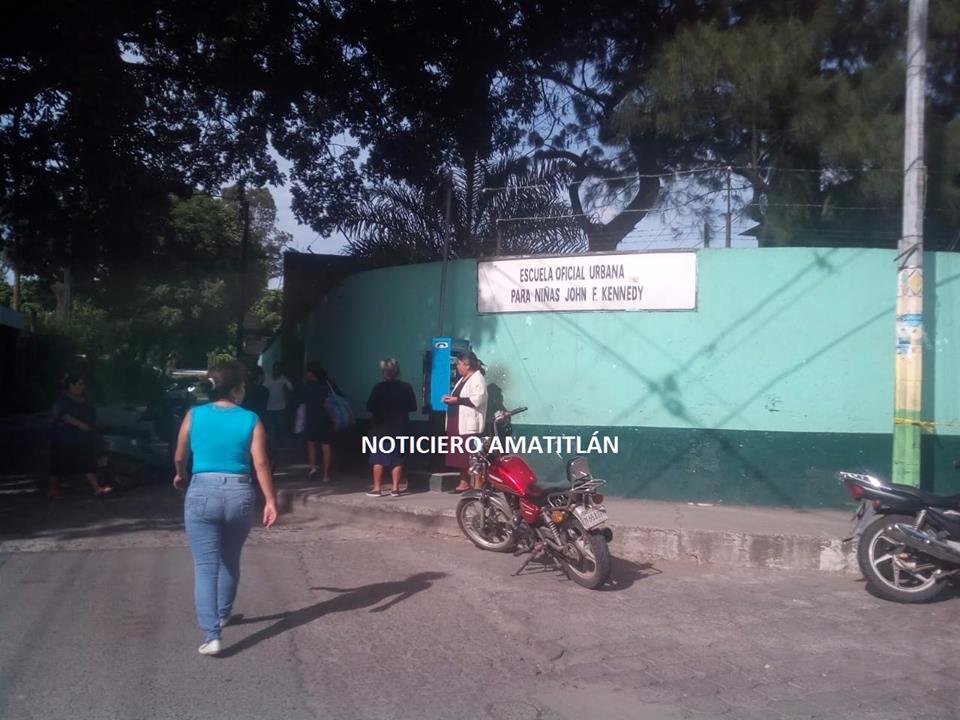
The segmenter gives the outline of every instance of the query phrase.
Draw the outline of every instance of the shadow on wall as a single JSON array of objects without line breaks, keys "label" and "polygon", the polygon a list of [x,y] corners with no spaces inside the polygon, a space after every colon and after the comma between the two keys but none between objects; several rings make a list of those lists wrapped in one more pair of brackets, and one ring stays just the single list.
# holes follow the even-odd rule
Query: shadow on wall
[{"label": "shadow on wall", "polygon": [[[830,258],[839,250],[834,249],[824,252],[815,252],[813,260],[782,285],[762,298],[746,311],[729,322],[685,359],[677,358],[674,369],[660,377],[649,376],[635,359],[589,331],[571,315],[562,313],[551,315],[551,321],[564,325],[579,337],[584,346],[596,349],[616,362],[623,372],[642,382],[648,391],[606,423],[616,426],[653,399],[673,417],[697,431],[698,447],[704,443],[715,448],[738,467],[735,474],[752,485],[762,486],[761,493],[779,504],[797,505],[792,488],[785,488],[782,477],[771,477],[770,473],[782,473],[782,463],[758,464],[756,452],[746,453],[729,431],[716,430],[697,418],[684,401],[684,384],[696,378],[695,369],[701,361],[707,361],[718,353],[722,347],[735,345],[757,332],[757,318],[761,328],[774,321],[783,307],[788,307],[810,292],[812,285],[818,285],[858,258],[861,253],[852,254],[838,266]],[[732,407],[719,423],[721,427],[738,416],[749,404],[812,360],[827,352],[839,342],[859,332],[891,312],[893,308],[883,310],[857,326],[809,353],[806,357],[771,380],[736,407]],[[673,444],[675,452],[667,457],[659,453],[659,464],[632,483],[630,494],[644,494],[649,486],[667,480],[675,482],[679,476],[688,474],[690,448],[687,443]],[[643,333],[625,319],[622,328],[668,358],[674,352]],[[536,378],[523,363],[522,369],[535,392],[538,385]],[[551,463],[549,475],[560,477],[560,463]],[[511,337],[519,357],[523,357],[522,341]],[[547,397],[524,399],[546,407]],[[624,383],[623,379],[611,376],[610,383]],[[763,440],[755,432],[753,440]]]},{"label": "shadow on wall", "polygon": [[[793,351],[803,358],[777,368],[777,374],[743,388],[735,401],[716,383],[703,387],[704,371],[719,358],[735,356],[739,348],[749,348],[759,334],[786,337],[783,314],[820,291],[824,282],[845,272],[869,250],[854,252],[833,248],[791,256],[805,263],[762,297],[750,292],[750,307],[709,326],[699,325],[700,341],[692,334],[693,343],[669,343],[667,338],[641,330],[647,326],[631,313],[608,313],[601,332],[581,313],[540,313],[536,318],[536,329],[562,327],[577,339],[569,344],[585,355],[592,352],[618,366],[603,382],[631,388],[632,397],[607,413],[583,412],[581,431],[601,416],[605,425],[626,432],[668,430],[686,436],[686,441],[674,436],[659,452],[643,454],[644,472],[632,474],[630,494],[645,494],[653,487],[682,486],[696,474],[701,484],[710,474],[729,473],[755,488],[782,505],[797,504],[786,475],[813,481],[811,473],[821,471],[820,459],[795,442],[810,442],[818,433],[795,433],[795,441],[782,438],[792,433],[768,433],[758,430],[746,434],[720,429],[731,423],[750,428],[744,418],[756,411],[763,398],[803,371],[804,367],[830,353],[839,344],[876,329],[885,317],[893,318],[892,301],[855,324],[836,331],[836,336],[812,346],[801,341]],[[467,274],[476,272],[473,262],[452,263],[444,334],[468,339],[486,364],[491,416],[496,409],[522,404],[537,408],[550,421],[551,408],[562,402],[562,389],[546,386],[538,369],[539,355],[523,325],[510,316],[476,313],[476,284]],[[407,324],[413,334],[421,334],[424,347],[437,326],[436,300],[430,298],[430,288],[423,286],[422,303]],[[677,421],[677,428],[642,427],[637,419],[661,412]],[[703,452],[724,458],[721,471],[700,466]],[[435,269],[403,270],[411,274],[406,284],[434,278]],[[851,450],[854,462],[862,461],[868,445],[834,448],[842,455]],[[667,360],[653,373],[643,359],[652,353]],[[719,410],[707,420],[696,402],[701,399]],[[768,450],[791,445],[799,454],[789,458]],[[933,408],[933,383],[924,384],[927,411]],[[419,391],[418,378],[407,360],[407,380]],[[881,452],[885,436],[879,434],[879,444],[869,443],[869,452]],[[931,352],[924,371],[931,374],[936,360]],[[863,435],[847,435],[844,442],[856,443]],[[723,267],[734,268],[725,258]],[[624,349],[641,348],[642,353]]]},{"label": "shadow on wall", "polygon": [[[630,417],[648,402],[657,401],[673,418],[698,431],[701,441],[716,448],[740,467],[736,474],[764,487],[762,494],[770,496],[779,504],[796,505],[793,494],[783,488],[782,483],[770,477],[767,467],[758,464],[730,438],[730,433],[708,427],[692,413],[684,400],[684,383],[691,379],[699,362],[707,360],[716,355],[724,345],[735,344],[753,332],[747,324],[766,313],[768,318],[762,321],[761,326],[774,320],[780,306],[790,304],[810,291],[810,282],[817,285],[857,258],[860,254],[853,254],[838,267],[830,260],[838,249],[814,253],[814,259],[791,278],[718,331],[685,359],[677,358],[674,369],[660,377],[650,376],[636,359],[605,340],[585,328],[576,315],[568,313],[549,314],[549,321],[565,326],[580,340],[584,347],[591,348],[616,361],[622,372],[640,380],[648,391],[606,423],[613,426]],[[543,388],[526,358],[537,358],[536,350],[524,347],[524,338],[515,337],[505,322],[501,328],[500,315],[478,315],[476,311],[460,313],[452,306],[452,314],[469,318],[456,324],[450,334],[468,339],[475,348],[494,343],[501,331],[506,332],[515,352],[519,367],[506,368],[500,362],[481,357],[487,364],[488,389],[492,389],[489,408],[490,416],[506,404],[529,404],[544,409],[552,404],[553,389]],[[644,494],[650,486],[688,473],[682,466],[692,449],[684,442],[680,447],[673,443],[674,453],[666,457],[659,453],[660,463],[631,484],[630,494]],[[752,401],[846,337],[866,327],[888,311],[884,311],[839,338],[834,339],[779,375],[738,406],[731,408],[721,422],[721,426],[733,419]],[[535,395],[529,398],[510,398],[509,372],[522,372]],[[669,358],[672,352],[653,337],[642,333],[625,319],[622,329]],[[545,473],[549,481],[562,481],[562,461],[546,457],[537,462],[539,472]],[[613,376],[608,379],[611,384],[623,383],[624,379]]]},{"label": "shadow on wall", "polygon": [[[932,282],[927,281],[924,287],[924,302],[923,376],[922,399],[923,419],[955,424],[960,418],[947,416],[946,421],[938,418],[936,400],[938,393],[937,383],[927,380],[935,377],[940,353],[960,339],[950,334],[950,330],[957,330],[951,323],[955,317],[955,306],[944,302],[941,292],[960,281],[960,273]],[[941,427],[931,434],[923,430],[921,437],[921,488],[939,494],[954,494],[960,492],[960,474],[953,466],[954,459],[960,458],[960,435],[940,431],[945,429]],[[924,254],[924,276],[928,279],[937,279],[940,254],[929,252]],[[938,316],[941,309],[945,312],[942,324],[938,325]],[[944,398],[943,387],[939,395]],[[943,411],[950,413],[949,407]]]},{"label": "shadow on wall", "polygon": [[[936,321],[937,316],[936,289],[934,282],[923,286],[923,343],[922,378],[935,378],[937,354]],[[935,493],[936,463],[937,456],[943,454],[944,445],[938,434],[934,433],[930,438],[924,437],[927,433],[921,430],[921,470],[920,487],[928,491]],[[936,418],[936,389],[934,383],[927,381],[922,384],[921,397],[922,416],[926,419]],[[937,277],[937,257],[935,253],[924,253],[923,261],[924,267],[924,277],[933,279]]]},{"label": "shadow on wall", "polygon": [[507,410],[507,408],[504,404],[504,397],[502,388],[496,383],[488,383],[487,388],[488,396],[487,415],[491,423],[496,412]]}]

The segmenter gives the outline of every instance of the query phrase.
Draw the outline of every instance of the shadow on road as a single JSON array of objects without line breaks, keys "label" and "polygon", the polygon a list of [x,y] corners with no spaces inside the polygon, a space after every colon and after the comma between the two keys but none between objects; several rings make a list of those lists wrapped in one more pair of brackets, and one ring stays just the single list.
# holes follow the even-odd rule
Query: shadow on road
[{"label": "shadow on road", "polygon": [[[44,478],[34,475],[0,475],[0,541],[18,541],[41,540],[56,542],[107,537],[132,533],[183,529],[183,491],[174,490],[168,479],[160,482],[119,489],[103,500],[94,498],[86,486],[74,479],[69,479],[61,485],[66,498],[55,502],[49,500],[35,487],[43,487]],[[320,486],[308,493],[301,490],[309,484],[299,479],[295,470],[282,470],[276,483],[280,515],[293,512],[293,497],[304,503],[308,494],[325,495],[357,491],[348,481]],[[258,492],[257,517],[262,506],[262,495]]]},{"label": "shadow on road", "polygon": [[615,556],[611,556],[611,572],[609,580],[599,591],[606,592],[622,591],[628,589],[637,581],[655,575],[663,573],[651,563],[637,563]]},{"label": "shadow on road", "polygon": [[84,492],[69,492],[64,500],[51,502],[37,494],[25,496],[9,496],[0,498],[0,540],[34,540],[67,541],[85,538],[106,537],[134,532],[182,529],[182,495],[164,483],[119,491],[104,499],[97,499]]},{"label": "shadow on road", "polygon": [[370,612],[383,612],[417,593],[432,587],[433,581],[446,577],[448,573],[438,572],[426,572],[413,575],[405,580],[375,583],[354,588],[315,587],[310,589],[338,593],[336,597],[300,609],[274,615],[239,618],[230,625],[242,625],[271,620],[277,620],[273,624],[254,633],[227,647],[218,657],[225,658],[237,654],[284,632],[309,623],[329,614],[357,610],[371,606]]},{"label": "shadow on road", "polygon": [[[948,584],[940,594],[934,598],[918,604],[932,605],[944,602],[957,600],[960,596],[960,586],[953,584]],[[880,595],[872,585],[862,579],[859,581],[863,584],[865,592],[874,598],[886,603],[894,603],[894,602]],[[950,581],[941,581],[950,583]]]},{"label": "shadow on road", "polygon": [[[606,592],[615,592],[629,589],[635,582],[654,575],[663,573],[651,563],[637,563],[611,555],[611,570],[609,580],[597,591]],[[524,575],[553,573],[566,578],[564,571],[548,556],[543,556],[532,560],[519,574]]]}]

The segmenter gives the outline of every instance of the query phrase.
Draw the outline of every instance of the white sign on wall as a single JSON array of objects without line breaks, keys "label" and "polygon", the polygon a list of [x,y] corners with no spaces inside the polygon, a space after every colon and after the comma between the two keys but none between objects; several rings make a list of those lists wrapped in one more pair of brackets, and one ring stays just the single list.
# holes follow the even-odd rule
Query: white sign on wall
[{"label": "white sign on wall", "polygon": [[487,313],[599,310],[691,310],[696,308],[696,288],[697,254],[693,252],[655,252],[598,254],[483,261],[478,262],[478,312]]}]

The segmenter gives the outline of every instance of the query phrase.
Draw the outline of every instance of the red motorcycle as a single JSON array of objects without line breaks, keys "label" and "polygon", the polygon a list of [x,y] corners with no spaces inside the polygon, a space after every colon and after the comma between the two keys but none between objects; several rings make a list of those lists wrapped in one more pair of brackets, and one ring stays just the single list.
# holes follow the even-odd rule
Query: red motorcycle
[{"label": "red motorcycle", "polygon": [[521,457],[491,450],[492,438],[509,436],[511,418],[527,409],[522,407],[508,412],[500,411],[495,416],[492,435],[484,438],[478,452],[471,455],[471,474],[482,479],[481,488],[465,492],[457,505],[456,516],[460,530],[480,549],[498,552],[531,553],[516,574],[520,574],[531,560],[546,556],[563,569],[569,578],[582,586],[593,589],[603,585],[610,575],[610,555],[608,546],[613,533],[606,525],[607,517],[602,495],[596,492],[606,481],[592,477],[586,458],[578,457],[568,460],[566,468],[568,485],[549,487],[539,487],[535,473]]}]

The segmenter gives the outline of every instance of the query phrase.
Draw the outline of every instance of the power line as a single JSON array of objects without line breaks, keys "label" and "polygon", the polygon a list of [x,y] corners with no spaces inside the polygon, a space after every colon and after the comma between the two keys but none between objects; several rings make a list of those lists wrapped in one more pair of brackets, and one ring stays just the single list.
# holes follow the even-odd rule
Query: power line
[{"label": "power line", "polygon": [[[713,172],[726,172],[727,166],[719,167],[699,168],[669,172],[648,174],[640,173],[634,173],[626,175],[608,177],[596,176],[590,176],[579,181],[571,181],[562,183],[568,185],[581,184],[591,177],[601,181],[631,180],[638,179],[657,179]],[[511,185],[499,187],[486,187],[481,190],[484,192],[490,192],[548,187],[552,187],[558,183],[539,183],[535,184]]]},{"label": "power line", "polygon": [[[772,166],[729,166],[723,165],[662,172],[663,173],[634,173],[608,177],[598,176],[590,176],[579,181],[571,181],[563,183],[568,185],[578,183],[582,183],[588,179],[595,179],[599,181],[611,181],[645,179],[660,179],[699,174],[722,173],[729,171],[736,173],[740,171],[792,173],[807,173],[864,174],[873,172],[903,174],[903,168],[837,168],[833,167],[813,168],[787,168]],[[491,192],[551,187],[558,183],[535,183],[482,188],[482,192]],[[928,175],[951,174],[944,172],[927,172]],[[747,185],[744,189],[751,189],[754,185]]]},{"label": "power line", "polygon": [[[822,203],[763,203],[763,207],[798,208],[818,208],[828,211],[883,211],[900,212],[901,208],[892,206],[838,206]],[[685,203],[679,205],[619,210],[615,215],[639,213],[651,214],[652,213],[672,211],[688,207],[698,200],[708,195],[725,191],[722,189],[710,191]],[[596,217],[597,213],[570,213],[561,215],[545,216],[523,216],[503,218],[498,218],[496,222],[530,221],[543,220],[555,220]],[[931,212],[952,212],[957,210],[949,208],[926,208]]]},{"label": "power line", "polygon": [[[720,174],[729,171],[742,175],[741,171],[781,173],[805,173],[849,175],[872,173],[889,173],[903,175],[903,168],[837,168],[833,167],[811,168],[787,168],[770,165],[718,165],[716,166],[667,171],[660,173],[633,173],[608,177],[597,175],[591,175],[580,180],[563,182],[564,185],[582,184],[588,180],[594,180],[602,182],[611,182],[617,180],[640,180],[666,179],[691,175]],[[555,187],[558,183],[535,183],[482,188],[482,192],[497,192],[503,190],[525,190],[534,188]],[[951,175],[950,171],[938,172],[929,171],[926,175]],[[753,189],[753,184],[748,184],[742,189]]]}]

